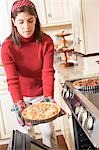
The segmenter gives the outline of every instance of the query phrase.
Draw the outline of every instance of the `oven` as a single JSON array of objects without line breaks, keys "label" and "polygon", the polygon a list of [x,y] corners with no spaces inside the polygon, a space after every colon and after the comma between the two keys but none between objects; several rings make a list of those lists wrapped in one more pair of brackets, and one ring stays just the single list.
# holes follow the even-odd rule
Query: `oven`
[{"label": "oven", "polygon": [[75,142],[75,150],[99,150],[99,90],[98,88],[96,89],[85,91],[79,90],[74,88],[73,83],[75,81],[71,80],[73,81],[65,81],[65,82],[62,89],[62,96],[64,100],[70,109],[72,113],[73,123],[73,127]]}]

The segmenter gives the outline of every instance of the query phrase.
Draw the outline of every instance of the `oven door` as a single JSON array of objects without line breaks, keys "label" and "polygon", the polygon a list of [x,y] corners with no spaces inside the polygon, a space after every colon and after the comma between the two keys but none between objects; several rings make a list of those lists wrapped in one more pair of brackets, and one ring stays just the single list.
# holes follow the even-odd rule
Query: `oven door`
[{"label": "oven door", "polygon": [[49,150],[51,149],[47,146],[43,144],[42,144],[35,139],[31,138],[29,135],[21,133],[21,132],[17,130],[13,130],[13,131],[10,142],[8,148],[8,150]]}]

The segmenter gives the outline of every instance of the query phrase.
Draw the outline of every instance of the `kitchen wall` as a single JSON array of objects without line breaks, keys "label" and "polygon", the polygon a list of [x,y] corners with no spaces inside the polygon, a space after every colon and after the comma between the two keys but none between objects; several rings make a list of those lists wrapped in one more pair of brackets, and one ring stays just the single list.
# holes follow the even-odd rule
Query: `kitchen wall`
[{"label": "kitchen wall", "polygon": [[0,41],[1,45],[3,41],[4,41],[6,37],[10,35],[11,28],[10,23],[10,17],[7,16],[10,16],[7,5],[7,0],[0,0]]}]

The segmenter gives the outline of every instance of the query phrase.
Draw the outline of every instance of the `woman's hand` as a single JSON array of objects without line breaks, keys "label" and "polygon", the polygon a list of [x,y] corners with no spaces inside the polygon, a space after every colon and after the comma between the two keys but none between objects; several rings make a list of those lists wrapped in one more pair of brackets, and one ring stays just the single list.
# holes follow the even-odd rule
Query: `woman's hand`
[{"label": "woman's hand", "polygon": [[18,123],[22,126],[28,125],[26,126],[31,126],[31,123],[25,122],[22,116],[22,112],[25,108],[26,106],[24,102],[25,101],[20,100],[19,102],[15,103],[14,104],[14,105],[11,111],[15,111],[17,116]]}]

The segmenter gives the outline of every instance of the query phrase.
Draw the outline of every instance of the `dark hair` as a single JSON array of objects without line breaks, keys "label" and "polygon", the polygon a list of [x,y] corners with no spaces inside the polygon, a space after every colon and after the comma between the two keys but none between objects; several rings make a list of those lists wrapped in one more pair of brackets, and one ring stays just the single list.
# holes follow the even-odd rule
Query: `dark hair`
[{"label": "dark hair", "polygon": [[[11,19],[12,17],[15,21],[16,16],[21,12],[28,12],[30,14],[35,16],[36,20],[35,28],[34,35],[35,40],[40,41],[42,40],[42,34],[41,27],[38,15],[36,9],[29,6],[22,6],[22,7],[15,9],[17,10],[12,13],[11,11]],[[10,38],[11,36],[13,40],[15,44],[17,44],[20,48],[21,46],[21,41],[19,35],[18,37],[18,33],[17,30],[12,21],[11,20],[12,28],[12,32]]]}]

